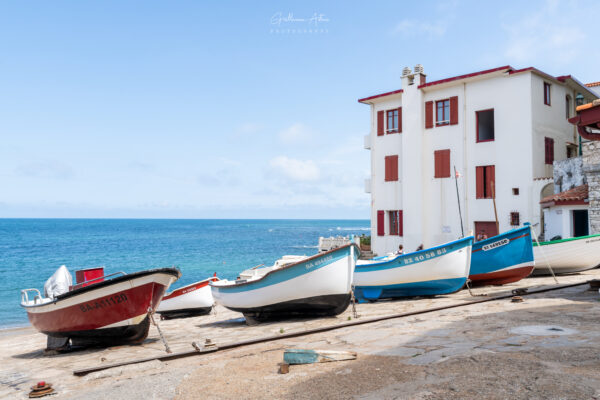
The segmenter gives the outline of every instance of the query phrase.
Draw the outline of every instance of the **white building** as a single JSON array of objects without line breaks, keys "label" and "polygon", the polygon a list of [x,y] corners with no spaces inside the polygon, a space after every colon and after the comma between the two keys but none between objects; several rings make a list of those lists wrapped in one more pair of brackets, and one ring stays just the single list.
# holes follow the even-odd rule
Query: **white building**
[{"label": "white building", "polygon": [[405,67],[402,76],[402,89],[360,99],[360,103],[371,105],[371,129],[364,146],[371,151],[371,178],[365,184],[366,191],[371,193],[372,250],[380,255],[394,250],[402,243],[406,251],[413,251],[421,244],[428,247],[461,237],[461,225],[453,169],[459,172],[458,189],[465,234],[483,232],[490,237],[496,233],[495,214],[491,195],[495,192],[500,232],[505,231],[529,221],[533,224],[541,222],[540,198],[553,193],[553,161],[577,155],[579,136],[566,118],[574,115],[575,99],[583,97],[586,102],[596,98],[595,94],[571,76],[553,77],[534,68],[517,69],[507,66],[427,83],[422,66],[417,65],[414,72]]}]

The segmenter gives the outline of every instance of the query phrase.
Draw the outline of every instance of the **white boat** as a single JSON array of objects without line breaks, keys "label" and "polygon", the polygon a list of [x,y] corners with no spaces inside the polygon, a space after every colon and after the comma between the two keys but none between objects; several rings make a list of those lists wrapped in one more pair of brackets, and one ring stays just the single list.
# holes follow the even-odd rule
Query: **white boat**
[{"label": "white boat", "polygon": [[357,263],[354,276],[355,295],[359,301],[374,301],[378,299],[411,296],[436,295],[452,293],[462,289],[469,275],[470,270],[471,250],[473,242],[473,236],[469,237],[435,247],[407,254],[382,257],[369,260],[362,260]]},{"label": "white boat", "polygon": [[353,272],[360,251],[355,244],[349,244],[311,257],[301,256],[285,256],[276,262],[273,266],[249,269],[241,273],[236,281],[222,280],[210,283],[213,295],[217,302],[229,309],[243,313],[247,321],[295,316],[336,315],[344,311],[350,303]]},{"label": "white boat", "polygon": [[587,236],[551,241],[538,243],[534,243],[535,268],[532,275],[547,275],[551,273],[546,264],[549,264],[555,274],[572,273],[579,272],[591,269],[600,264],[600,234],[598,235]]},{"label": "white boat", "polygon": [[214,299],[212,295],[209,283],[220,280],[215,276],[209,278],[177,289],[165,295],[155,311],[160,314],[162,319],[167,319],[209,314],[212,309],[214,304]]}]

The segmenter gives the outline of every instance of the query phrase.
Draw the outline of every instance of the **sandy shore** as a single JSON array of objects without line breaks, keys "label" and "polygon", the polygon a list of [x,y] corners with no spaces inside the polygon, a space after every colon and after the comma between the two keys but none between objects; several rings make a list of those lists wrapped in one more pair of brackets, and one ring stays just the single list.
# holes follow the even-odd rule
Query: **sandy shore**
[{"label": "sandy shore", "polygon": [[[54,399],[150,399],[237,398],[260,399],[268,398],[461,399],[469,398],[512,399],[600,399],[600,297],[597,291],[589,291],[586,285],[524,297],[523,303],[500,300],[353,327],[165,362],[154,361],[96,372],[83,377],[73,376],[73,370],[111,363],[166,354],[156,329],[152,327],[147,341],[141,345],[88,350],[52,356],[43,356],[46,337],[29,327],[0,331],[0,398],[26,398],[30,386],[41,379],[53,383],[57,393]],[[217,307],[212,315],[184,319],[161,321],[160,325],[173,351],[192,350],[191,341],[202,342],[209,337],[216,345],[347,322],[352,317],[351,308],[336,318],[287,321],[247,326],[240,314]],[[453,295],[358,305],[359,319],[467,302],[474,300],[466,290]],[[289,347],[357,351],[357,360],[289,367],[291,373],[283,375],[277,373],[284,349]],[[518,287],[542,288],[555,285],[551,277],[537,277],[506,286],[477,288],[474,293],[501,294]],[[600,269],[559,278],[560,285],[600,278]]]}]

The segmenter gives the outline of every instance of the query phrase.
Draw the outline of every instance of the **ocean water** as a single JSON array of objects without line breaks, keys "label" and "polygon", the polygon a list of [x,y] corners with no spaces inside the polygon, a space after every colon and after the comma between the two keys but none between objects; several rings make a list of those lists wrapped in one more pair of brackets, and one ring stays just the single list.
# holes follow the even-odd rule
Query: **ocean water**
[{"label": "ocean water", "polygon": [[37,288],[43,292],[43,284],[60,265],[66,265],[75,279],[75,269],[105,266],[105,274],[121,271],[131,272],[152,268],[175,266],[182,270],[182,277],[172,285],[172,289],[204,279],[216,272],[219,277],[234,279],[241,270],[261,264],[270,265],[283,254],[316,255],[319,236],[357,235],[370,233],[370,220],[176,220],[134,219],[0,219],[0,281],[2,285],[0,292],[0,328],[25,326],[29,324],[25,310],[20,307],[20,289]]}]

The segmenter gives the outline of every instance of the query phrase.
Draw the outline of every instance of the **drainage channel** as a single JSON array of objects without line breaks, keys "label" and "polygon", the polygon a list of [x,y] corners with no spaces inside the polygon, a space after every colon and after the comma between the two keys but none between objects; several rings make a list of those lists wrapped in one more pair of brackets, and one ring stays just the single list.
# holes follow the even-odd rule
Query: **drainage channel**
[{"label": "drainage channel", "polygon": [[[462,303],[430,308],[423,310],[394,314],[358,320],[301,331],[234,342],[218,346],[174,353],[104,365],[72,371],[75,376],[83,376],[90,373],[117,367],[140,363],[157,360],[162,361],[167,361],[187,357],[206,354],[240,347],[269,342],[283,339],[299,337],[319,333],[393,319],[401,318],[455,308],[463,307],[488,302],[512,298],[513,293],[491,297],[482,298]],[[591,280],[582,282],[557,286],[529,291],[522,293],[522,288],[519,295],[523,296],[536,294],[573,287],[590,284]]]}]

